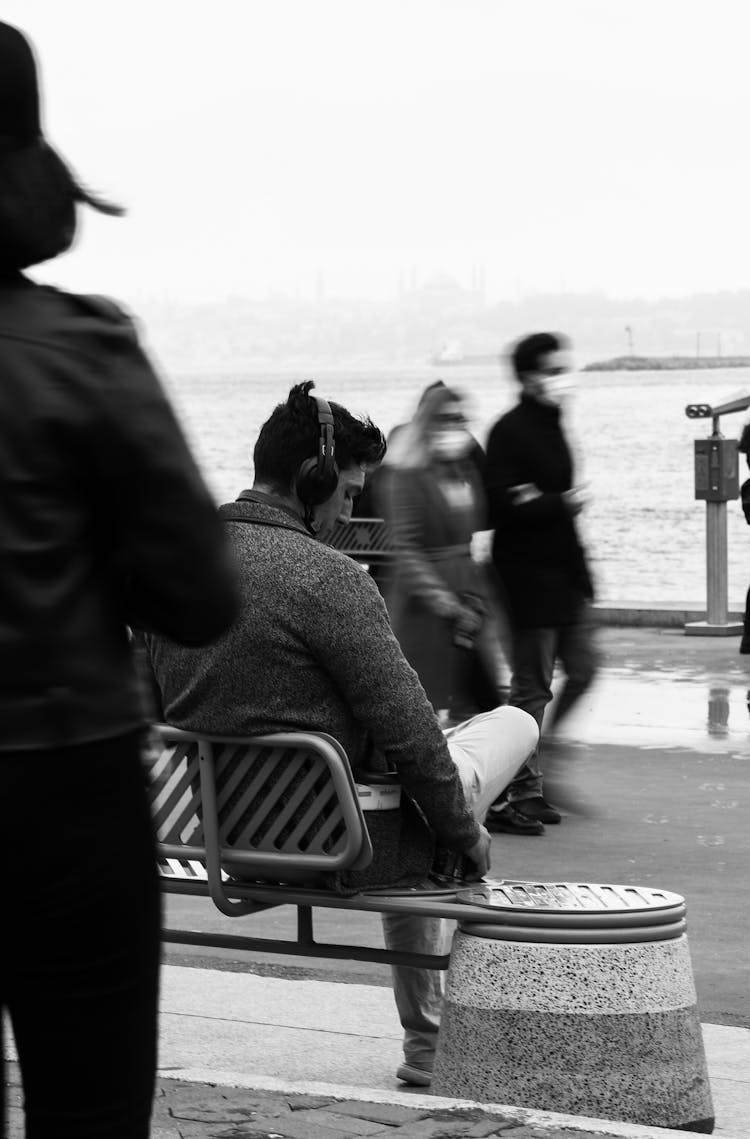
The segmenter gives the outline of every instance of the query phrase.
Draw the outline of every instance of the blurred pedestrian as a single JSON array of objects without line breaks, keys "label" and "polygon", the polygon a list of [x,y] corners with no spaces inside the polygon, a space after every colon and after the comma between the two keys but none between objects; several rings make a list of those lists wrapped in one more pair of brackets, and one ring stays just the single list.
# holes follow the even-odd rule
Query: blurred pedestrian
[{"label": "blurred pedestrian", "polygon": [[195,645],[207,642],[226,630],[237,604],[217,514],[154,372],[140,349],[131,321],[109,300],[75,295],[35,283],[22,271],[66,251],[74,239],[80,203],[111,215],[123,212],[85,190],[42,134],[36,68],[29,42],[17,29],[0,22],[0,535],[0,751],[5,809],[2,822],[3,934],[0,940],[0,1005],[12,1024],[23,1082],[28,1139],[147,1139],[155,1077],[160,913],[154,842],[141,760],[142,719],[127,627],[138,624]]},{"label": "blurred pedestrian", "polygon": [[[531,713],[541,730],[546,705],[552,700],[552,682],[556,661],[561,662],[567,678],[547,721],[545,738],[550,736],[593,681],[597,663],[590,618],[593,585],[575,521],[586,500],[585,489],[574,481],[573,459],[562,424],[564,399],[570,385],[570,344],[563,335],[546,332],[526,336],[515,344],[510,359],[520,390],[520,402],[496,422],[489,435],[486,459],[486,483],[491,523],[494,527],[493,560],[506,595],[512,632],[512,677],[510,703]],[[487,815],[489,828],[513,834],[543,834],[545,823],[560,823],[561,813],[544,798],[542,767],[538,750]]]},{"label": "blurred pedestrian", "polygon": [[434,707],[445,723],[456,723],[501,704],[496,647],[491,635],[495,626],[486,620],[489,605],[485,572],[472,559],[471,542],[475,532],[486,529],[486,501],[480,473],[483,455],[468,429],[463,398],[440,381],[424,390],[412,421],[398,426],[389,438],[389,448],[379,473],[376,490],[383,515],[390,526],[394,559],[384,591],[392,626],[407,659],[413,665]]}]

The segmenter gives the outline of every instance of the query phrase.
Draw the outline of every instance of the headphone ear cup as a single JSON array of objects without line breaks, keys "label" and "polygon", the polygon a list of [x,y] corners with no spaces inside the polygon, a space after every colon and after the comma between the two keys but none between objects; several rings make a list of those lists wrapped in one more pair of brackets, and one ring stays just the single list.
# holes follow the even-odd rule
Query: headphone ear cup
[{"label": "headphone ear cup", "polygon": [[318,461],[315,457],[306,460],[300,465],[295,481],[295,489],[298,496],[303,503],[309,506],[319,505],[328,500],[334,492],[337,486],[339,473],[337,465],[333,463],[327,474],[321,475],[318,471]]}]

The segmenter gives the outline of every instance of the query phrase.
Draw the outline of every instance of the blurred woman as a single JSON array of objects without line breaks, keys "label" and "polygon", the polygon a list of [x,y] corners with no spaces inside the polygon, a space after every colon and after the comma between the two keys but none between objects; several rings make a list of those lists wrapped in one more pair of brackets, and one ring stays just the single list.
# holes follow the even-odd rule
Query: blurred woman
[{"label": "blurred woman", "polygon": [[23,271],[66,251],[73,243],[82,204],[113,216],[123,212],[89,193],[42,135],[36,67],[29,43],[17,29],[0,22],[0,561],[0,763],[5,808],[0,838],[3,873],[3,935],[0,939],[0,1012],[10,1015],[23,1080],[26,1135],[31,1139],[148,1139],[156,1066],[160,915],[155,845],[140,754],[143,718],[126,625],[161,631],[182,643],[204,644],[223,633],[234,617],[236,598],[217,512],[157,378],[142,351],[132,322],[113,302],[38,284]]},{"label": "blurred woman", "polygon": [[380,509],[391,528],[396,557],[384,591],[393,629],[444,725],[455,723],[501,704],[497,675],[497,649],[487,617],[488,603],[485,575],[471,557],[471,543],[474,532],[487,528],[481,476],[482,451],[468,430],[463,398],[440,380],[423,391],[412,421],[393,430],[375,488]]}]

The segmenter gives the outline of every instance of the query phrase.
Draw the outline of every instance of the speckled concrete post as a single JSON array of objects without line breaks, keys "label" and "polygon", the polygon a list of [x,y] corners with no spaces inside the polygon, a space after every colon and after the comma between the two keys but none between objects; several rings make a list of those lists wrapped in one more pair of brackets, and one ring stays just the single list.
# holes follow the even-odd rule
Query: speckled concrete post
[{"label": "speckled concrete post", "polygon": [[435,1094],[708,1133],[713,1132],[713,1110],[686,935],[668,940],[617,944],[541,944],[528,940],[507,941],[471,934],[469,925],[455,935],[431,1091]]}]

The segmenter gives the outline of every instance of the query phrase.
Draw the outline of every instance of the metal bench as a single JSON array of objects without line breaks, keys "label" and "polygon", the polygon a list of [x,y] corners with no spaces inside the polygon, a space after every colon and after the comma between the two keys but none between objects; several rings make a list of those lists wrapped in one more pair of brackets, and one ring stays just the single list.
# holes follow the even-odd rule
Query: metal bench
[{"label": "metal bench", "polygon": [[372,858],[372,845],[346,754],[337,741],[323,734],[298,732],[243,738],[208,736],[158,724],[147,761],[150,777],[150,799],[157,835],[160,881],[164,892],[209,897],[224,915],[243,918],[275,906],[293,905],[297,912],[297,940],[260,938],[168,929],[163,934],[165,942],[380,962],[446,969],[450,957],[400,952],[377,947],[316,943],[312,917],[315,907],[378,912],[418,911],[428,916],[455,917],[456,887],[363,892],[349,898],[315,883],[323,872],[367,867]]},{"label": "metal bench", "polygon": [[584,930],[583,939],[609,940],[613,910],[618,924],[637,925],[646,913],[655,938],[676,936],[675,921],[684,923],[684,902],[665,892],[644,888],[506,881],[486,884],[494,890],[492,906],[487,906],[481,887],[460,882],[401,890],[372,890],[346,896],[316,884],[323,872],[365,868],[373,858],[372,845],[347,756],[338,741],[315,732],[294,732],[244,738],[208,736],[158,724],[147,761],[150,775],[150,798],[157,835],[160,880],[164,892],[208,897],[223,914],[241,919],[274,907],[292,905],[298,914],[296,940],[166,929],[162,937],[172,943],[448,969],[450,957],[391,950],[379,947],[316,942],[312,915],[315,908],[382,913],[411,913],[457,920],[462,926],[497,927],[499,936],[510,924],[523,930],[541,911],[544,921],[562,920],[567,928]]}]

